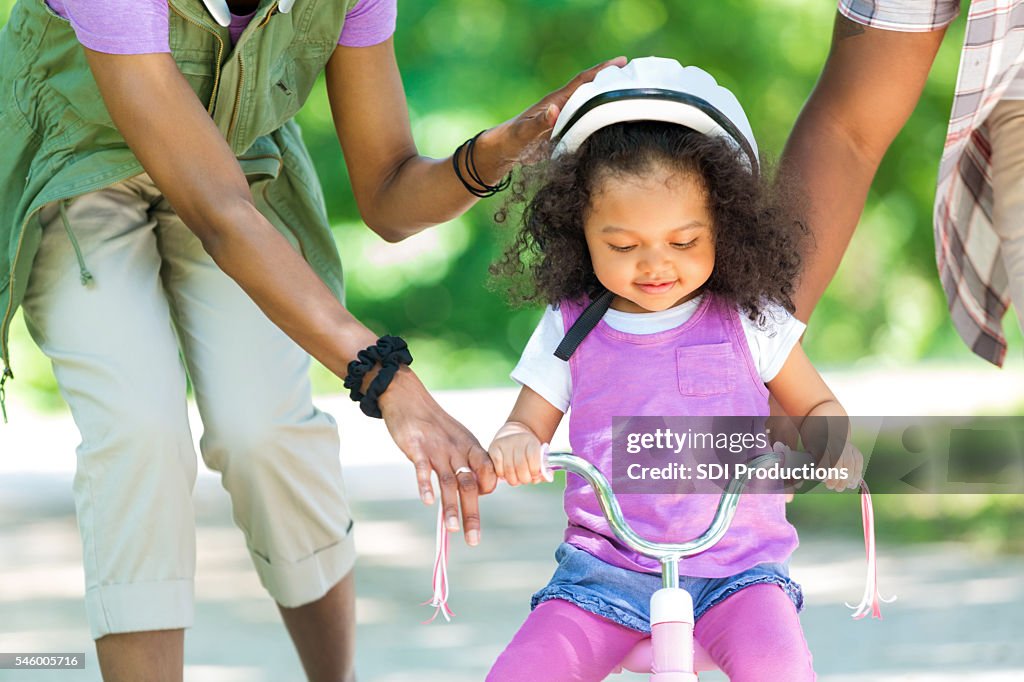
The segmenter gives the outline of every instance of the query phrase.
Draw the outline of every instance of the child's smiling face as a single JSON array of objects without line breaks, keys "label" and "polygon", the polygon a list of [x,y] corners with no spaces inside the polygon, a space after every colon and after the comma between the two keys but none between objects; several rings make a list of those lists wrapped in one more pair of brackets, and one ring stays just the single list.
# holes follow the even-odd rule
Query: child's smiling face
[{"label": "child's smiling face", "polygon": [[584,220],[584,232],[595,273],[600,282],[615,295],[611,307],[625,312],[652,312],[665,310],[696,296],[713,271],[715,260],[712,218],[708,210],[703,183],[698,176],[654,164],[642,175],[607,174],[596,182]]}]

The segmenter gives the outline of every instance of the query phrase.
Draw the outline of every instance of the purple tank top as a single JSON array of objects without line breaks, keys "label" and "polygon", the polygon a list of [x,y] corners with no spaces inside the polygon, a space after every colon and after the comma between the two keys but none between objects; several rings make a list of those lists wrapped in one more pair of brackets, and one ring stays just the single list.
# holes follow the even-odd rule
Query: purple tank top
[{"label": "purple tank top", "polygon": [[[620,416],[768,416],[768,392],[757,372],[736,309],[707,294],[691,318],[678,327],[658,333],[640,335],[621,332],[601,321],[569,359],[572,383],[569,431],[572,451],[595,465],[611,480],[612,464],[612,417]],[[798,544],[795,528],[786,520],[784,495],[763,493],[742,495],[732,526],[722,540],[709,551],[680,561],[682,575],[714,578],[731,576],[763,562],[785,562]],[[696,537],[708,527],[719,498],[710,494],[629,494],[617,496],[626,519],[640,535],[655,542],[682,542]],[[634,571],[660,573],[660,562],[633,552],[616,540],[589,486],[577,476],[568,476],[563,504],[569,521],[564,540],[608,563]],[[563,302],[560,307],[565,329],[569,329],[584,307],[578,303]]]}]

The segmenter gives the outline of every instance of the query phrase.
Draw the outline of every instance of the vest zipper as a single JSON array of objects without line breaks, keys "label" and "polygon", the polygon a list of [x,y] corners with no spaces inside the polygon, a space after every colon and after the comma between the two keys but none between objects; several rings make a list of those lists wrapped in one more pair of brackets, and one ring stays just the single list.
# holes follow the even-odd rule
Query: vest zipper
[{"label": "vest zipper", "polygon": [[66,208],[67,200],[59,201],[59,210],[64,229],[75,252],[80,271],[81,284],[85,286],[94,281],[94,277],[86,267],[83,255],[76,237],[73,232],[67,217]]},{"label": "vest zipper", "polygon": [[267,13],[257,28],[261,28],[265,26],[269,21],[271,17],[278,10],[279,4],[277,1],[271,7],[270,11]]},{"label": "vest zipper", "polygon": [[218,44],[213,87],[211,97],[207,107],[208,114],[212,116],[218,92],[221,66],[221,61],[224,50],[224,43],[221,37],[216,31],[201,23],[187,16],[175,7],[173,3],[169,3],[170,9],[187,22],[211,34],[216,39]]},{"label": "vest zipper", "polygon": [[[240,53],[238,58],[239,68],[239,80],[228,130],[226,137],[229,145],[231,145],[233,133],[237,122],[244,82],[244,63]],[[275,2],[256,28],[261,29],[268,23],[271,16],[277,11],[278,3]]]},{"label": "vest zipper", "polygon": [[244,63],[240,53],[238,58],[239,70],[239,79],[230,122],[226,138],[229,145],[231,145],[232,137],[238,117],[240,107],[240,103],[244,82]]}]

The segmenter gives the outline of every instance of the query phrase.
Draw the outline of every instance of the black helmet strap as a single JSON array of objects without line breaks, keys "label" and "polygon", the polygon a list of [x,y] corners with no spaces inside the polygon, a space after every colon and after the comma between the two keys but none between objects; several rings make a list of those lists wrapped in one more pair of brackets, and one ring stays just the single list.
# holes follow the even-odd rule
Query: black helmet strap
[{"label": "black helmet strap", "polygon": [[609,308],[614,295],[611,291],[604,289],[602,293],[593,299],[569,329],[556,349],[553,354],[563,361],[567,361],[590,332],[595,328]]}]

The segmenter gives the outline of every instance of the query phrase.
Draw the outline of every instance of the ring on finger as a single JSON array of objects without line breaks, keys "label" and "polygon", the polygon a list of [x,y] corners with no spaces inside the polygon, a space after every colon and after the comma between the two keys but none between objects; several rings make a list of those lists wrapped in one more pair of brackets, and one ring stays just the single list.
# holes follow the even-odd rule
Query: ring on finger
[{"label": "ring on finger", "polygon": [[467,473],[472,474],[473,472],[471,468],[467,466],[461,466],[454,471],[454,473],[457,477],[460,474]]}]

